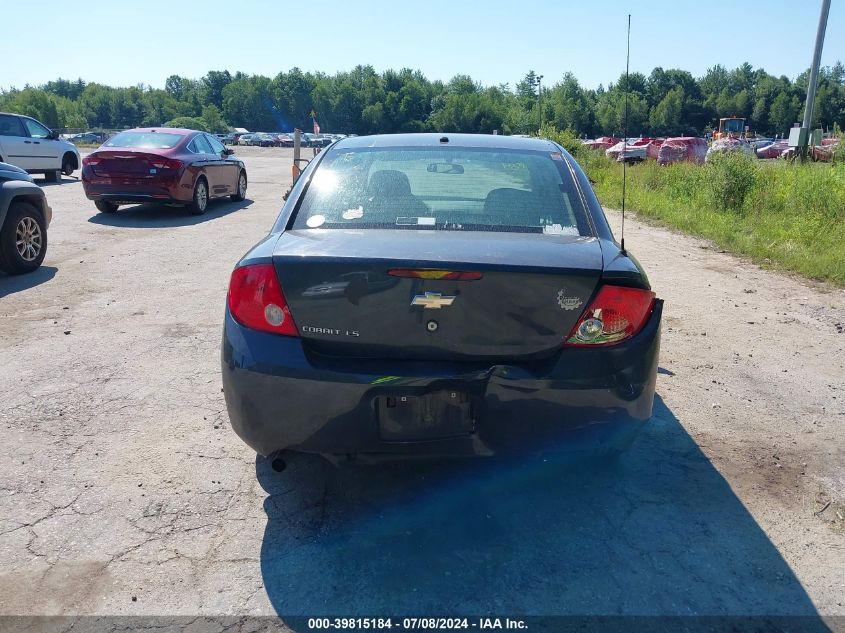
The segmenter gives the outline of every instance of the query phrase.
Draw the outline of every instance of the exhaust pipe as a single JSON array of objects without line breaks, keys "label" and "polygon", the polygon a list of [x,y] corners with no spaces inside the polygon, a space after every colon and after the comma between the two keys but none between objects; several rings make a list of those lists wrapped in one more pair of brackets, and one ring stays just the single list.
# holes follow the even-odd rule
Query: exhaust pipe
[{"label": "exhaust pipe", "polygon": [[[273,471],[280,473],[286,470],[288,466],[288,462],[285,456],[292,457],[295,455],[286,451],[279,451],[268,456],[267,458]],[[354,461],[355,455],[344,455],[322,454],[318,455],[326,460],[325,461],[335,467],[339,467],[344,463]]]}]

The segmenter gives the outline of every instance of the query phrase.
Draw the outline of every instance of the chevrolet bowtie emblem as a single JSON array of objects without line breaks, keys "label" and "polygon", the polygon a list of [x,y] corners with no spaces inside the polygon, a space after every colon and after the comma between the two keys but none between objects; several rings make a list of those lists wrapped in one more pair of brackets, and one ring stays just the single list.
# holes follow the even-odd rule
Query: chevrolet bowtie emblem
[{"label": "chevrolet bowtie emblem", "polygon": [[425,292],[425,295],[415,295],[410,305],[421,306],[425,309],[439,309],[445,306],[451,306],[455,299],[455,296],[444,296],[440,293],[430,292]]}]

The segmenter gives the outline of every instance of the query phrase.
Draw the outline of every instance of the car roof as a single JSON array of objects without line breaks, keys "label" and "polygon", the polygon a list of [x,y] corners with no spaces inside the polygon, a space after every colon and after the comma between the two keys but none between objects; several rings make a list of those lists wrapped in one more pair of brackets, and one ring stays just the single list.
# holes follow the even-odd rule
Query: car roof
[{"label": "car roof", "polygon": [[26,118],[39,122],[38,119],[28,115],[18,113],[4,112],[0,111],[0,115],[4,115],[11,116]]},{"label": "car roof", "polygon": [[202,133],[201,131],[181,128],[170,128],[161,126],[163,127],[134,128],[132,129],[122,130],[119,132],[161,133],[166,133],[183,135],[187,135],[195,133]]},{"label": "car roof", "polygon": [[[350,137],[339,140],[334,146],[335,149],[346,149],[380,147],[442,147],[446,146],[453,147],[503,149],[512,149],[530,151],[559,151],[558,146],[546,139],[517,137],[501,135],[446,133],[405,133]],[[443,137],[448,138],[448,143],[440,142]]]}]

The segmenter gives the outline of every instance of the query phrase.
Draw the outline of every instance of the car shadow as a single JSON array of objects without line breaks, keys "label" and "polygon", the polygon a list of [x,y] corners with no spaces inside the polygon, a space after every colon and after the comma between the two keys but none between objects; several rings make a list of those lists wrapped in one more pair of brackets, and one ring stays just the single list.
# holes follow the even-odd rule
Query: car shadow
[{"label": "car shadow", "polygon": [[566,464],[554,458],[450,463],[404,463],[335,467],[317,457],[294,455],[285,471],[277,474],[263,457],[256,460],[257,479],[268,494],[264,504],[267,522],[260,558],[264,586],[274,610],[292,630],[307,631],[305,616],[441,615],[558,616],[797,616],[804,630],[828,631],[787,562],[659,396],[651,419],[632,447],[615,462],[592,460]]},{"label": "car shadow", "polygon": [[194,225],[218,219],[236,211],[248,208],[254,203],[248,198],[239,202],[219,200],[211,201],[205,213],[198,216],[192,215],[184,207],[155,204],[128,205],[119,209],[115,214],[99,213],[89,218],[89,222],[108,226],[134,228],[167,228]]},{"label": "car shadow", "polygon": [[33,174],[34,182],[42,188],[46,187],[57,186],[79,182],[80,178],[72,175],[70,176],[62,175],[58,182],[48,181],[44,176],[38,177]]},{"label": "car shadow", "polygon": [[37,286],[53,279],[58,271],[56,267],[42,265],[33,272],[20,275],[9,275],[4,272],[0,272],[0,298]]}]

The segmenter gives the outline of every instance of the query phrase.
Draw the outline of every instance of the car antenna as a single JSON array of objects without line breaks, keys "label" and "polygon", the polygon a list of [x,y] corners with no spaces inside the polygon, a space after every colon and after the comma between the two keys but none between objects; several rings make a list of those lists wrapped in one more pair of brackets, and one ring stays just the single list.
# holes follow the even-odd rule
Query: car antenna
[{"label": "car antenna", "polygon": [[627,159],[626,155],[627,145],[627,129],[629,105],[629,71],[630,49],[630,31],[631,15],[628,13],[627,47],[626,58],[625,89],[625,105],[623,127],[623,147],[622,151],[623,165],[622,207],[622,220],[620,240],[620,249],[622,254],[627,256],[625,248],[624,234],[626,195],[626,175]]}]

